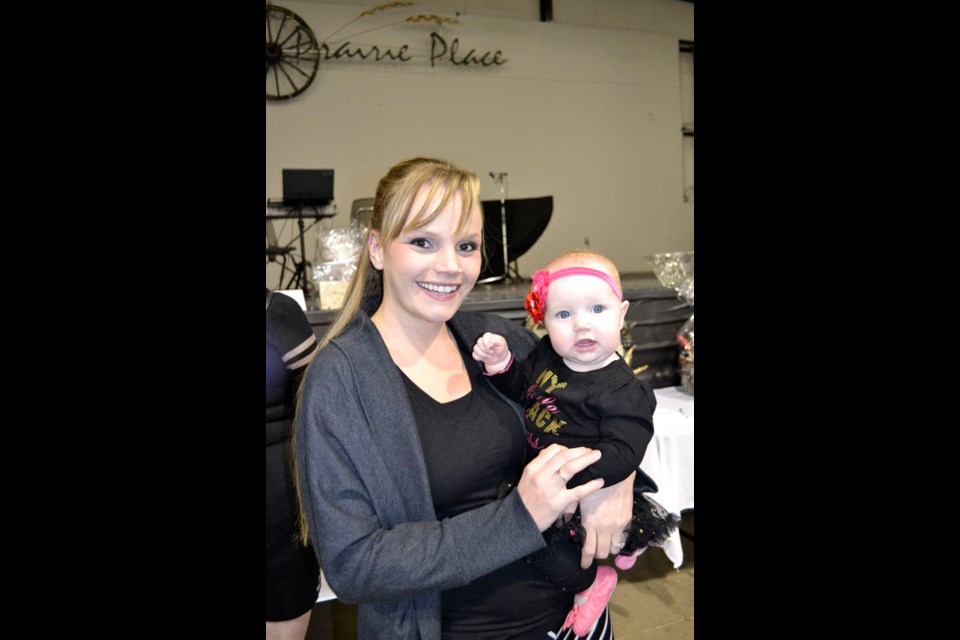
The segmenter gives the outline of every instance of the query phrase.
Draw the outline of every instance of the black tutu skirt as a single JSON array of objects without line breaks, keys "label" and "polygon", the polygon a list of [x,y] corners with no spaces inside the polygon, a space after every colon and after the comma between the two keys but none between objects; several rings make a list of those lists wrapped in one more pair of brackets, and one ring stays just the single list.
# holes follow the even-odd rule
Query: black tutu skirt
[{"label": "black tutu skirt", "polygon": [[624,546],[619,553],[623,555],[630,555],[639,549],[647,546],[662,547],[665,542],[677,529],[680,523],[679,515],[670,512],[646,494],[640,494],[635,496],[633,508],[633,514]]},{"label": "black tutu skirt", "polygon": [[[630,555],[639,549],[648,546],[661,547],[677,529],[680,523],[680,516],[670,512],[649,496],[646,492],[657,490],[657,486],[652,480],[638,472],[634,490],[633,517],[627,529],[628,534],[623,548],[618,552],[622,555]],[[549,529],[545,534],[546,536],[553,529],[556,537],[570,537],[581,548],[585,537],[585,530],[581,523],[579,508],[574,516],[563,525]],[[552,541],[548,539],[548,544]]]}]

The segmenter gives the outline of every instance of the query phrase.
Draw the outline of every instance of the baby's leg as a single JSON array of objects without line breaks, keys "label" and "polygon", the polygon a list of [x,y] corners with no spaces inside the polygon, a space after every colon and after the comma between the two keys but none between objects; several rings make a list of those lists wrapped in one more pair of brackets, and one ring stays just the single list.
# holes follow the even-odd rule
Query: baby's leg
[{"label": "baby's leg", "polygon": [[622,570],[626,570],[631,569],[634,565],[638,556],[645,552],[648,547],[645,546],[640,548],[628,555],[618,554],[615,560],[615,565]]},{"label": "baby's leg", "polygon": [[579,636],[586,636],[607,605],[617,584],[616,570],[607,566],[598,566],[596,574],[596,579],[589,589],[575,595],[573,608],[568,614],[563,627],[565,629],[572,626],[574,633]]}]

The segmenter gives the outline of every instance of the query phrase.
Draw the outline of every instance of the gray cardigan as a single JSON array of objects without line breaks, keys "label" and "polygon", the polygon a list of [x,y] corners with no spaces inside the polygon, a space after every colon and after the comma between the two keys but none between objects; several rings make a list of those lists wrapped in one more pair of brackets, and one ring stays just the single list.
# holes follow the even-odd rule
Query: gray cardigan
[{"label": "gray cardigan", "polygon": [[[378,331],[365,313],[359,312],[357,321],[319,353],[306,375],[296,431],[296,453],[300,470],[299,481],[311,538],[331,587],[342,601],[359,603],[358,639],[375,638],[441,640],[440,591],[458,587],[543,547],[545,541],[515,490],[501,500],[442,521],[436,519],[420,442],[405,386]],[[489,314],[457,313],[449,325],[468,346],[487,330],[506,336],[517,358],[523,358],[534,346],[537,340],[520,326]],[[516,405],[511,403],[517,414],[518,429],[523,429],[522,416]]]}]

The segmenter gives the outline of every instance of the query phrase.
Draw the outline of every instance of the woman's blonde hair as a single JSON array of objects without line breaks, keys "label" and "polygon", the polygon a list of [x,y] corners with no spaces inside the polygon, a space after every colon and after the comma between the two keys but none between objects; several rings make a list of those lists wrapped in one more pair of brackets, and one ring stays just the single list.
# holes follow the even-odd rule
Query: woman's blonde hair
[{"label": "woman's blonde hair", "polygon": [[[379,235],[380,246],[385,247],[407,230],[417,229],[431,223],[458,193],[461,197],[463,209],[456,231],[460,233],[472,222],[474,214],[483,216],[479,198],[480,182],[476,174],[459,168],[446,160],[426,157],[417,157],[397,163],[380,179],[375,195],[370,229],[364,238],[355,273],[346,293],[343,305],[317,348],[317,353],[343,332],[354,320],[361,308],[369,305],[371,313],[380,305],[383,292],[383,273],[372,266],[369,251],[369,231],[376,231]],[[297,455],[292,455],[294,482],[299,510],[299,538],[305,545],[308,540],[308,525],[304,514],[298,474]],[[302,383],[297,394],[296,412],[291,440],[292,446],[296,447],[296,434],[304,385]],[[426,197],[419,211],[412,210],[414,200],[422,188],[426,190]],[[443,193],[439,204],[431,210],[430,205],[437,193]],[[307,372],[302,379],[307,380]]]}]

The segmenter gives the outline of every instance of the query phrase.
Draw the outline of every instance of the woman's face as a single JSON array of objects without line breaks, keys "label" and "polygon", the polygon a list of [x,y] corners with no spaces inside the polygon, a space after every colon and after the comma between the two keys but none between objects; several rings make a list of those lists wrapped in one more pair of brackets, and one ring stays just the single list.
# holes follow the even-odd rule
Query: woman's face
[{"label": "woman's face", "polygon": [[[378,313],[386,313],[409,326],[424,323],[434,324],[446,322],[454,315],[475,284],[481,268],[481,243],[482,213],[475,211],[469,224],[458,234],[456,229],[463,213],[462,195],[457,192],[435,219],[423,227],[405,230],[394,240],[382,247],[377,231],[370,231],[369,248],[372,265],[383,272],[383,298]],[[414,199],[411,210],[419,211],[426,198],[427,187],[423,187]],[[443,194],[438,192],[430,206],[430,210],[437,206]]]}]

